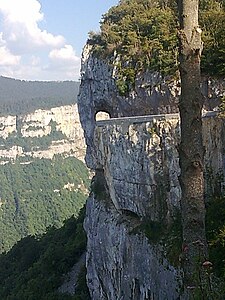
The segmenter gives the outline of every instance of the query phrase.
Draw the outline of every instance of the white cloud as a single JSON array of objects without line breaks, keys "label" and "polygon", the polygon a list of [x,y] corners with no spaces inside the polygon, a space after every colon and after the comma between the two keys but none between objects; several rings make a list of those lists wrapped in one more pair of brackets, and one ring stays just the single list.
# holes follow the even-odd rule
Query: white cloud
[{"label": "white cloud", "polygon": [[0,31],[0,75],[29,80],[75,80],[79,78],[80,62],[80,58],[76,55],[72,46],[67,44],[65,38],[61,35],[55,35],[45,30],[40,28],[40,22],[44,20],[44,15],[41,10],[41,6],[38,0],[0,0]]},{"label": "white cloud", "polygon": [[31,64],[32,66],[36,66],[40,65],[41,61],[40,57],[38,57],[34,55],[32,55],[31,58]]},{"label": "white cloud", "polygon": [[76,56],[75,52],[72,46],[70,45],[65,45],[65,46],[59,49],[54,49],[49,53],[49,57],[54,65],[63,66],[67,65],[66,66],[68,67],[71,66],[71,68],[72,68],[79,63],[80,59],[78,56]]},{"label": "white cloud", "polygon": [[20,57],[19,56],[15,56],[10,53],[6,47],[0,47],[0,64],[1,66],[6,65],[4,66],[17,65],[19,63],[20,59]]},{"label": "white cloud", "polygon": [[29,61],[25,63],[23,62],[18,65],[10,66],[0,66],[0,74],[4,76],[10,77],[27,80],[48,80],[46,81],[53,80],[59,81],[68,80],[78,80],[80,74],[79,71],[80,68],[79,61],[77,65],[68,65],[68,64],[64,66],[60,65],[55,60],[55,64],[52,62],[46,65],[43,64],[40,58],[36,57],[31,57]]},{"label": "white cloud", "polygon": [[0,66],[9,66],[18,65],[20,61],[21,56],[18,56],[11,54],[9,50],[8,50],[6,46],[6,42],[2,39],[2,33],[0,33]]},{"label": "white cloud", "polygon": [[8,47],[12,53],[16,54],[20,54],[27,53],[34,51],[34,49],[46,47],[59,47],[63,45],[65,41],[62,35],[58,35],[56,36],[50,33],[45,30],[41,30],[38,25],[38,22],[42,21],[44,16],[41,12],[41,7],[40,3],[36,0],[0,0],[0,11],[3,17],[3,38],[6,42]]},{"label": "white cloud", "polygon": [[54,49],[49,53],[49,57],[50,61],[48,67],[47,65],[46,70],[54,72],[64,73],[67,77],[68,78],[72,79],[77,78],[79,77],[80,63],[80,57],[77,56],[72,46],[67,44],[65,46],[59,49]]}]

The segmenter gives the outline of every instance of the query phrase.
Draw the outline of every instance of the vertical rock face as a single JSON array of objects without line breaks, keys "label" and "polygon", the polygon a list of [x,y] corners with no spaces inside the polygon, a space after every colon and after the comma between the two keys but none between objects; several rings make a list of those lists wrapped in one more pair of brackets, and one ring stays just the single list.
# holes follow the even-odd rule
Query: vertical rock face
[{"label": "vertical rock face", "polygon": [[144,235],[131,233],[135,228],[135,222],[132,217],[130,219],[120,214],[109,202],[107,207],[104,202],[98,200],[93,196],[88,200],[87,209],[87,214],[85,226],[88,236],[87,268],[88,272],[88,284],[92,299],[130,299],[134,300],[155,299],[177,299],[179,295],[179,284],[180,272],[172,266],[170,264],[163,254],[163,248],[158,245],[150,244],[148,240]]},{"label": "vertical rock face", "polygon": [[[172,77],[164,78],[158,72],[147,72],[138,74],[136,79],[134,88],[126,96],[122,97],[118,92],[116,81],[118,71],[113,62],[118,58],[113,57],[111,62],[97,58],[92,52],[92,46],[87,44],[84,49],[82,57],[80,94],[78,97],[78,107],[80,116],[80,120],[85,133],[85,137],[87,146],[86,157],[86,162],[89,168],[93,169],[97,169],[97,162],[95,158],[96,150],[93,141],[95,122],[95,115],[100,111],[108,112],[111,118],[134,116],[138,116],[152,114],[165,114],[178,112],[178,104],[180,92],[180,81],[170,78]],[[202,92],[205,99],[204,105],[204,109],[211,110],[218,106],[220,97],[225,95],[225,80],[216,80],[209,78],[202,78]]]},{"label": "vertical rock face", "polygon": [[205,181],[206,185],[205,189],[207,197],[213,194],[220,194],[221,192],[225,193],[225,122],[224,118],[220,118],[218,115],[214,117],[204,119],[203,136],[203,140],[206,151],[205,152]]},{"label": "vertical rock face", "polygon": [[[176,112],[179,92],[179,87],[174,83],[168,83],[157,74],[143,74],[136,81],[135,91],[131,92],[126,98],[118,95],[115,80],[116,72],[107,63],[95,58],[88,47],[84,50],[82,70],[82,79],[78,104],[81,122],[83,127],[87,146],[86,161],[89,167],[97,172],[92,183],[92,192],[87,203],[85,226],[88,238],[87,255],[87,279],[92,299],[132,299],[136,300],[153,299],[177,299],[181,293],[182,273],[179,264],[180,259],[179,232],[173,232],[173,223],[179,213],[181,191],[178,178],[180,173],[177,148],[179,141],[179,118],[178,114],[151,116],[144,116],[150,113],[158,114],[168,112]],[[211,193],[213,185],[219,173],[222,179],[225,172],[224,141],[224,122],[213,115],[204,118],[204,141],[206,149],[206,175],[210,174],[211,184],[207,184],[207,193]],[[108,112],[113,118],[107,121],[95,122],[95,116],[98,111]],[[223,186],[221,179],[218,190]],[[139,115],[143,117],[131,117]]]},{"label": "vertical rock face", "polygon": [[148,217],[152,221],[157,221],[162,222],[172,214],[174,216],[179,205],[181,194],[178,177],[180,172],[179,167],[177,147],[179,139],[179,119],[177,114],[172,115],[152,117],[142,117],[123,119],[117,119],[110,122],[100,122],[103,124],[96,127],[94,142],[97,149],[96,156],[99,163],[104,172],[111,199],[116,209],[121,211],[127,210],[136,214],[141,217]]},{"label": "vertical rock face", "polygon": [[82,130],[79,125],[80,125],[77,105],[68,105],[64,106],[61,106],[49,109],[50,110],[44,110],[40,109],[35,111],[32,113],[19,117],[19,120],[21,124],[21,133],[23,137],[41,137],[46,135],[51,132],[51,121],[56,122],[56,130],[60,131],[68,137],[72,139],[76,136],[82,136]]},{"label": "vertical rock face", "polygon": [[5,117],[0,117],[0,136],[4,138],[4,139],[6,138],[12,133],[16,131],[16,116],[7,116]]}]

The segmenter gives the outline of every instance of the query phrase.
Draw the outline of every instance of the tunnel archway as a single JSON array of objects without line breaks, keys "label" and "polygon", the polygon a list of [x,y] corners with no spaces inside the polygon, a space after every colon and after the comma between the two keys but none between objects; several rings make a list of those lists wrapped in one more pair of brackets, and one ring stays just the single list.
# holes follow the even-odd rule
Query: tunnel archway
[{"label": "tunnel archway", "polygon": [[95,115],[95,120],[98,121],[107,120],[111,118],[109,113],[106,111],[98,111]]}]

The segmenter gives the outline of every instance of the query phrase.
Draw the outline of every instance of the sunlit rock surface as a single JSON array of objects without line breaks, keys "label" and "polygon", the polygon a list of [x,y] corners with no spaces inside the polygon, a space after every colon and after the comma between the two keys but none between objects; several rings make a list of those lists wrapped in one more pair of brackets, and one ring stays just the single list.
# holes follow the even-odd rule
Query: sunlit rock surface
[{"label": "sunlit rock surface", "polygon": [[[69,105],[52,108],[48,110],[42,110],[40,109],[25,115],[0,117],[0,136],[3,140],[0,143],[0,156],[3,164],[4,163],[10,160],[14,160],[18,157],[25,156],[44,158],[51,158],[56,154],[64,154],[70,156],[74,156],[84,161],[85,149],[85,145],[83,131],[80,122],[78,111],[77,104]],[[54,136],[52,137],[49,145],[44,150],[35,145],[37,137],[38,139],[50,136],[54,132]],[[33,146],[30,150],[19,145],[22,139],[26,145],[26,139],[33,140]],[[10,144],[7,144],[7,139],[11,138]]]},{"label": "sunlit rock surface", "polygon": [[[180,267],[180,256],[181,250],[172,253],[173,261],[168,257],[168,245],[172,239],[169,232],[167,237],[158,236],[156,241],[147,238],[144,232],[139,227],[145,219],[166,228],[172,224],[179,213],[181,191],[179,183],[179,177],[180,171],[178,157],[178,146],[180,137],[179,120],[177,104],[180,91],[179,82],[163,78],[157,73],[140,74],[136,81],[134,90],[124,97],[118,94],[115,78],[117,70],[113,69],[108,62],[101,60],[91,54],[91,46],[87,46],[84,50],[82,63],[81,84],[78,106],[87,146],[86,159],[87,166],[96,172],[92,185],[92,191],[87,202],[85,225],[88,239],[86,264],[87,268],[87,280],[92,300],[107,299],[135,300],[154,299],[177,300],[182,293],[182,271]],[[215,188],[214,182],[218,181],[217,188],[220,193],[223,188],[225,168],[224,145],[224,122],[213,113],[203,119],[204,143],[206,152],[205,173],[207,180],[206,194],[211,194]],[[202,86],[205,97],[205,109],[212,109],[218,105],[218,98],[223,92],[224,83],[205,79]],[[99,111],[107,112],[111,116],[111,120],[95,122],[96,115]],[[156,116],[146,116],[152,113]],[[181,299],[186,299],[184,294]],[[178,237],[174,240],[178,243]]]},{"label": "sunlit rock surface", "polygon": [[[135,86],[127,96],[121,96],[118,92],[116,83],[117,73],[117,69],[113,63],[113,57],[111,62],[98,58],[92,53],[92,45],[85,45],[82,57],[80,94],[78,97],[78,105],[81,123],[84,130],[87,147],[86,157],[86,161],[89,168],[96,169],[97,167],[95,156],[96,149],[93,143],[94,130],[95,126],[95,115],[100,111],[107,112],[112,118],[132,116],[139,116],[151,114],[169,114],[178,112],[178,104],[180,92],[180,81],[167,77],[165,78],[156,72],[147,72],[138,74],[137,78],[135,82]],[[202,78],[202,91],[204,98],[204,110],[214,110],[219,104],[219,100],[221,96],[225,96],[225,80],[218,80],[210,78]]]}]

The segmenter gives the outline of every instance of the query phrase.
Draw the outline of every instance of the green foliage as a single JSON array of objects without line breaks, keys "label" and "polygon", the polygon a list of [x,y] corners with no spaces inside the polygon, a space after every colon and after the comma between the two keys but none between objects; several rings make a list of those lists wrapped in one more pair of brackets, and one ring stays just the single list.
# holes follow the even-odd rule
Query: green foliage
[{"label": "green foliage", "polygon": [[95,175],[92,180],[91,185],[91,190],[94,194],[96,198],[96,199],[100,200],[104,200],[108,199],[108,196],[106,188],[107,185],[105,181],[105,178],[101,171],[96,171]]},{"label": "green foliage", "polygon": [[225,24],[225,16],[224,1],[218,0],[205,0],[201,2],[200,10],[201,8],[200,19],[200,23],[202,27],[203,31],[203,35],[204,47],[202,58],[202,71],[208,74],[220,76],[225,76],[225,30],[224,32]]},{"label": "green foliage", "polygon": [[[157,71],[164,75],[171,75],[175,76],[178,68],[178,46],[177,29],[178,27],[176,1],[147,0],[143,1],[137,0],[122,0],[118,5],[113,7],[103,16],[100,33],[90,33],[89,43],[93,45],[93,50],[96,55],[114,61],[117,72],[116,82],[121,95],[127,95],[130,90],[134,88],[135,79],[138,73],[147,70]],[[204,49],[202,59],[202,69],[205,73],[221,76],[225,76],[225,22],[224,1],[220,0],[202,0],[200,4],[200,22],[203,32]],[[117,58],[115,61],[115,54]]]},{"label": "green foliage", "polygon": [[84,265],[80,272],[77,283],[76,292],[76,294],[74,300],[89,300],[90,298],[89,292],[88,289],[86,282],[86,275],[87,271],[85,266]]},{"label": "green foliage", "polygon": [[130,232],[130,234],[137,234],[143,233],[147,237],[151,244],[160,244],[168,261],[175,267],[180,268],[181,266],[180,257],[181,259],[182,243],[182,229],[181,216],[178,210],[176,214],[169,224],[162,219],[161,221],[153,221],[146,217],[143,219],[138,218],[132,214],[129,213],[129,216],[132,217],[134,225],[136,222],[136,226]]},{"label": "green foliage", "polygon": [[73,296],[60,294],[56,291],[62,283],[62,275],[67,273],[78,260],[84,252],[86,247],[86,237],[83,228],[84,210],[83,208],[77,220],[73,217],[64,222],[64,226],[59,229],[52,227],[48,228],[47,233],[39,237],[29,236],[23,239],[19,242],[6,254],[0,255],[0,299],[15,300],[34,300],[38,299],[42,300],[67,300],[79,300],[88,300],[90,297],[84,279],[85,273],[85,269],[83,269],[78,279],[78,287],[77,294]]},{"label": "green foliage", "polygon": [[221,278],[225,281],[225,197],[218,197],[213,199],[212,199],[208,205],[206,212],[206,220],[207,238],[209,242],[209,248],[210,260],[213,264],[213,269],[216,275]]},{"label": "green foliage", "polygon": [[94,49],[96,54],[110,57],[116,52],[120,58],[116,63],[117,72],[118,76],[117,81],[118,88],[121,94],[125,95],[134,85],[136,74],[144,69],[158,70],[162,73],[173,73],[176,68],[176,62],[174,65],[174,57],[176,57],[177,48],[176,27],[176,17],[172,9],[168,7],[162,7],[155,2],[149,1],[136,1],[121,1],[119,5],[111,8],[108,13],[103,16],[103,20],[101,24],[101,35],[92,35],[89,42],[96,45]]},{"label": "green foliage", "polygon": [[76,103],[79,89],[79,83],[71,81],[55,82],[27,81],[21,80],[17,80],[0,76],[0,115],[17,115],[24,114],[32,112],[37,109],[47,109],[59,106],[72,104]]},{"label": "green foliage", "polygon": [[[33,158],[24,164],[23,157],[14,163],[9,163],[1,166],[0,171],[0,179],[1,183],[0,190],[0,200],[1,204],[0,211],[0,252],[8,250],[12,247],[14,243],[23,237],[45,232],[46,228],[52,225],[61,226],[64,220],[72,215],[77,215],[78,211],[83,205],[86,199],[85,189],[87,190],[89,186],[88,171],[84,164],[80,161],[73,157],[65,157],[59,155],[51,159],[37,159]],[[68,183],[75,184],[71,189],[65,187]],[[81,185],[83,189],[77,187]]]},{"label": "green foliage", "polygon": [[163,228],[163,224],[160,222],[154,222],[147,219],[145,219],[140,226],[140,228],[139,228],[146,236],[149,240],[155,243],[160,241],[164,232]]},{"label": "green foliage", "polygon": [[143,220],[141,224],[137,229],[144,233],[149,240],[154,243],[161,243],[165,248],[165,253],[166,257],[172,265],[176,267],[180,267],[180,260],[182,245],[182,234],[181,217],[179,213],[173,221],[169,226],[164,224],[163,222],[154,222],[147,219]]},{"label": "green foliage", "polygon": [[[206,278],[208,278],[212,291],[205,291],[203,292],[211,293],[209,299],[218,299],[219,296],[225,297],[225,290],[224,286],[225,278],[225,197],[220,196],[211,199],[207,205],[206,214],[206,231],[209,248],[209,259],[213,264],[213,268],[205,270],[206,274]],[[181,219],[178,213],[173,223],[171,223],[169,227],[163,226],[163,224],[158,222],[152,222],[146,219],[142,223],[137,229],[142,231],[151,242],[160,243],[165,246],[165,255],[171,264],[176,267],[180,267],[180,262],[182,250],[182,234]],[[195,295],[196,299],[201,299]],[[199,274],[195,275],[199,277]]]}]

